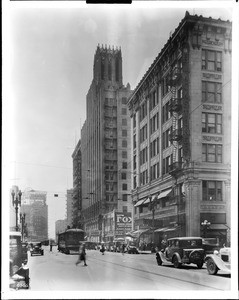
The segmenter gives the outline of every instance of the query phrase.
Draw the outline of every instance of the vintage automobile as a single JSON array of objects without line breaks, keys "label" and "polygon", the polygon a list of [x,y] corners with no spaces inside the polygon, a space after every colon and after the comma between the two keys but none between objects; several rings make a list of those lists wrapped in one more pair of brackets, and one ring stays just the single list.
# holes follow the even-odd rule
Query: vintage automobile
[{"label": "vintage automobile", "polygon": [[30,252],[32,257],[35,253],[36,254],[44,255],[44,250],[42,248],[42,244],[39,242],[33,242],[32,244],[31,242],[31,247]]},{"label": "vintage automobile", "polygon": [[219,251],[215,250],[213,254],[210,254],[206,255],[205,260],[207,266],[207,270],[210,275],[214,275],[217,274],[218,270],[220,270],[229,273],[231,272],[231,249],[227,247],[223,247],[225,248],[221,248]]},{"label": "vintage automobile", "polygon": [[135,242],[131,241],[129,241],[126,247],[126,249],[127,253],[132,254],[139,254],[137,247]]},{"label": "vintage automobile", "polygon": [[202,240],[203,246],[204,251],[205,249],[205,254],[210,254],[214,253],[214,250],[219,250],[220,248],[219,244],[219,240],[216,238],[203,238],[203,242]]},{"label": "vintage automobile", "polygon": [[10,289],[28,289],[29,287],[29,268],[27,265],[27,260],[23,253],[21,239],[21,233],[19,232],[10,232],[9,237],[9,244],[10,258],[9,273],[10,279],[9,283]]},{"label": "vintage automobile", "polygon": [[198,268],[202,268],[204,261],[204,250],[202,247],[202,238],[198,237],[177,237],[175,238],[171,238],[167,240],[167,244],[165,250],[159,251],[156,255],[158,265],[163,265],[161,264],[165,262],[169,262],[173,263],[175,268],[180,268],[182,264],[196,264]]}]

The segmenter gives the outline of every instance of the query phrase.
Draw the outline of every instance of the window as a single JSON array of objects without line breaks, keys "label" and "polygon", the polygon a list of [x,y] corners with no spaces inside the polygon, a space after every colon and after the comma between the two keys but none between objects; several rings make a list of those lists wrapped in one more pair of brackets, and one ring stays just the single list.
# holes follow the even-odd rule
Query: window
[{"label": "window", "polygon": [[202,102],[217,103],[222,103],[222,84],[220,83],[214,82],[202,81]]},{"label": "window", "polygon": [[122,200],[125,201],[127,201],[127,197],[128,195],[127,194],[123,194],[122,196]]},{"label": "window", "polygon": [[122,119],[122,124],[123,126],[127,126],[127,119]]},{"label": "window", "polygon": [[222,163],[222,145],[208,144],[202,144],[202,161],[204,162],[221,163]]},{"label": "window", "polygon": [[122,151],[122,158],[127,158],[127,151]]},{"label": "window", "polygon": [[202,132],[210,133],[214,133],[221,134],[222,132],[222,114],[204,113],[202,113]]},{"label": "window", "polygon": [[134,114],[133,117],[133,128],[137,127],[136,126],[136,114]]},{"label": "window", "polygon": [[127,146],[127,140],[122,140],[122,147],[126,148]]},{"label": "window", "polygon": [[141,143],[147,139],[147,123],[145,126],[140,129],[140,143]]},{"label": "window", "polygon": [[122,108],[121,110],[121,114],[124,115],[128,114],[127,113],[127,109],[126,108]]},{"label": "window", "polygon": [[136,161],[136,155],[134,155],[133,160],[133,168],[135,171],[136,168],[136,164],[137,166]]},{"label": "window", "polygon": [[122,99],[122,104],[127,104],[127,99],[128,98],[124,97]]},{"label": "window", "polygon": [[159,115],[157,112],[150,120],[150,134],[154,133],[159,127]]},{"label": "window", "polygon": [[202,68],[203,70],[216,71],[222,71],[222,52],[210,50],[207,50],[203,49],[202,52]]},{"label": "window", "polygon": [[127,169],[127,162],[122,162],[122,169]]},{"label": "window", "polygon": [[136,147],[136,135],[134,135],[133,138],[133,149],[137,148]]},{"label": "window", "polygon": [[146,147],[140,151],[140,165],[141,165],[148,161],[148,155],[147,151],[148,153],[148,148]]},{"label": "window", "polygon": [[123,183],[125,184],[122,184],[122,190],[127,190],[127,184]]},{"label": "window", "polygon": [[108,79],[111,80],[112,80],[112,68],[111,61],[108,61]]},{"label": "window", "polygon": [[150,170],[151,172],[150,176],[151,174],[151,180],[153,180],[157,178],[159,178],[159,163],[154,164],[153,167],[152,165]]},{"label": "window", "polygon": [[148,183],[148,170],[146,170],[140,173],[140,185],[144,185]]},{"label": "window", "polygon": [[128,210],[127,206],[123,206],[123,213],[127,213],[128,211]]},{"label": "window", "polygon": [[127,130],[122,130],[122,136],[127,137]]},{"label": "window", "polygon": [[154,91],[150,94],[149,101],[149,106],[150,112],[158,103],[158,99],[156,93],[156,91]]},{"label": "window", "polygon": [[127,177],[126,173],[122,172],[121,173],[121,179],[126,180],[127,178]]},{"label": "window", "polygon": [[137,181],[136,176],[134,176],[133,181],[133,186],[135,190],[137,186]]},{"label": "window", "polygon": [[170,74],[168,74],[163,78],[162,85],[162,96],[164,96],[169,92],[170,88]]},{"label": "window", "polygon": [[159,153],[159,138],[156,138],[155,140],[151,142],[150,147],[150,158],[154,157],[155,156]]},{"label": "window", "polygon": [[169,167],[173,162],[173,156],[172,154],[163,159],[163,167],[162,165],[163,170],[162,171],[163,175],[169,172]]},{"label": "window", "polygon": [[164,132],[163,133],[163,138],[162,145],[163,149],[165,149],[171,145],[170,139],[170,135],[172,132],[172,126]]},{"label": "window", "polygon": [[220,181],[203,181],[202,183],[203,201],[222,201],[222,182]]},{"label": "window", "polygon": [[145,101],[140,107],[140,121],[142,121],[147,115],[147,102]]},{"label": "window", "polygon": [[164,124],[168,119],[170,119],[172,115],[170,109],[169,111],[170,105],[170,104],[168,101],[163,107],[162,114],[162,119]]}]

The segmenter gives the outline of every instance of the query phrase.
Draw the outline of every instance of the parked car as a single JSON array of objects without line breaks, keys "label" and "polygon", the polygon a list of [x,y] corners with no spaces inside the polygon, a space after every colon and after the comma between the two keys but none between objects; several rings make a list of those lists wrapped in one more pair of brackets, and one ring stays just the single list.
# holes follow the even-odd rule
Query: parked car
[{"label": "parked car", "polygon": [[31,243],[31,247],[30,252],[32,257],[35,253],[36,254],[44,255],[44,250],[42,248],[42,244],[39,242],[33,242],[35,243]]},{"label": "parked car", "polygon": [[214,250],[218,250],[220,249],[219,242],[217,238],[203,238],[203,249],[205,250],[205,254],[213,254]]},{"label": "parked car", "polygon": [[182,264],[196,264],[198,268],[202,268],[204,261],[204,254],[205,252],[202,246],[202,238],[198,237],[178,237],[172,238],[167,240],[166,249],[159,251],[159,257],[157,261],[159,265],[165,262],[169,262],[173,263],[175,268],[180,268]]},{"label": "parked car", "polygon": [[126,250],[129,254],[133,253],[131,254],[137,254],[139,253],[135,242],[131,241],[127,244],[126,249]]},{"label": "parked car", "polygon": [[217,274],[218,270],[221,270],[230,273],[231,271],[231,249],[227,247],[223,247],[225,248],[221,248],[219,251],[215,250],[213,254],[206,255],[205,260],[207,266],[207,270],[210,275],[214,275]]}]

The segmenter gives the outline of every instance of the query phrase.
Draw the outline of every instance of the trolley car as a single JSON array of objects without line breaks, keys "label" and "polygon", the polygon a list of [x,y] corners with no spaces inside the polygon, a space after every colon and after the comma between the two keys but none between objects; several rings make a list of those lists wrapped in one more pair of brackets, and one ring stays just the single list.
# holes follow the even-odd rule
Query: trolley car
[{"label": "trolley car", "polygon": [[70,254],[72,252],[70,251],[74,252],[79,250],[79,244],[81,241],[84,242],[84,231],[81,229],[67,229],[66,231],[58,234],[58,251],[62,252],[66,254]]}]

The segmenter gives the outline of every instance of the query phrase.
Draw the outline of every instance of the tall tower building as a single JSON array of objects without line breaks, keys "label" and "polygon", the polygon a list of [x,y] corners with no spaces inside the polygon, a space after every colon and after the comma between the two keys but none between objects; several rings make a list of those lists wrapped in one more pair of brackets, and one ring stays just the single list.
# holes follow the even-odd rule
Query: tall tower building
[{"label": "tall tower building", "polygon": [[129,111],[127,105],[127,99],[131,92],[129,83],[126,87],[123,85],[122,72],[122,56],[121,49],[97,46],[94,58],[93,79],[87,95],[87,117],[81,132],[82,172],[82,210],[86,233],[89,239],[93,241],[111,240],[115,237],[116,225],[109,227],[108,233],[103,230],[105,221],[115,225],[115,217],[117,212],[130,216],[132,207],[130,194],[131,190],[130,171],[130,151],[131,147],[130,128],[130,120]]},{"label": "tall tower building", "polygon": [[200,236],[216,238],[222,243],[230,241],[231,216],[230,211],[231,204],[230,183],[231,107],[231,38],[232,24],[228,21],[218,20],[195,15],[191,15],[187,12],[184,17],[137,86],[129,100],[129,106],[132,117],[132,138],[135,142],[132,150],[133,160],[132,168],[134,172],[133,181],[134,218],[135,229],[151,229],[147,234],[150,241],[153,237],[157,245],[165,233],[167,237],[180,236]]},{"label": "tall tower building", "polygon": [[46,203],[47,192],[42,191],[30,190],[23,191],[25,192],[23,193],[21,209],[21,213],[25,213],[25,223],[27,226],[27,237],[28,241],[44,241],[48,239],[48,206]]}]

